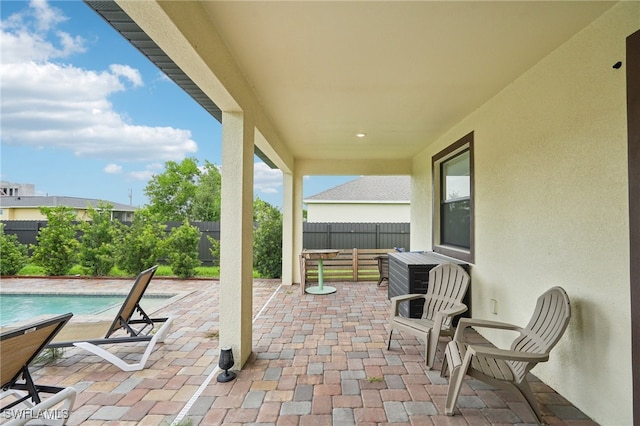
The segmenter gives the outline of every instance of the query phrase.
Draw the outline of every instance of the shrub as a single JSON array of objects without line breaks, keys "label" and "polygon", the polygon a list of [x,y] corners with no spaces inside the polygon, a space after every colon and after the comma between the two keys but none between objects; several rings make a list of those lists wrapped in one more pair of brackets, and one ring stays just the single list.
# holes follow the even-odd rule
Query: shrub
[{"label": "shrub", "polygon": [[174,273],[181,278],[189,278],[195,276],[196,267],[200,265],[198,249],[198,244],[200,240],[201,234],[199,230],[185,221],[182,226],[172,229],[171,233],[167,240],[167,253],[170,265]]},{"label": "shrub", "polygon": [[0,224],[0,275],[4,276],[9,275],[14,275],[24,267],[28,262],[28,249],[26,245],[20,243],[16,235],[6,235],[4,232],[4,224]]},{"label": "shrub", "polygon": [[282,269],[282,214],[277,208],[262,200],[256,199],[254,203],[254,214],[257,227],[254,232],[254,246],[253,244],[254,267],[261,276],[269,278],[280,278]]},{"label": "shrub", "polygon": [[219,266],[220,264],[220,241],[213,238],[207,235],[206,237],[211,244],[212,246],[209,250],[213,258],[212,263],[213,266]]},{"label": "shrub", "polygon": [[81,265],[85,274],[89,274],[95,276],[107,276],[115,264],[115,256],[116,248],[115,244],[116,232],[116,225],[120,222],[112,222],[111,216],[113,205],[109,204],[105,204],[101,202],[96,209],[89,207],[87,213],[89,220],[88,222],[82,222],[79,226],[83,233],[81,239],[79,255]]},{"label": "shrub", "polygon": [[132,275],[136,275],[141,271],[153,266],[159,262],[165,255],[165,250],[163,238],[165,226],[158,220],[157,216],[152,214],[145,207],[137,210],[131,226],[122,228],[119,238],[121,242],[118,248],[116,258],[116,263],[119,268]]},{"label": "shrub", "polygon": [[38,245],[33,246],[33,261],[38,265],[43,267],[47,275],[53,276],[57,276],[66,274],[76,260],[78,241],[75,239],[77,227],[73,223],[76,218],[74,210],[68,207],[62,206],[56,207],[41,207],[40,210],[47,218],[48,222],[47,226],[40,229],[37,236]]}]

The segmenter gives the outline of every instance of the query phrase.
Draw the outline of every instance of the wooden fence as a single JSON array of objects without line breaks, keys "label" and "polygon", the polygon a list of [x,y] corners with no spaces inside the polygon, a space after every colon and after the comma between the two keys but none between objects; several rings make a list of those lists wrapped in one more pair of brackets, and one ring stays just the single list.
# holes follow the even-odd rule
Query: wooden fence
[{"label": "wooden fence", "polygon": [[[378,268],[378,261],[377,257],[395,251],[393,248],[389,249],[364,249],[355,248],[351,249],[343,249],[335,258],[323,260],[323,282],[351,281],[355,282],[360,281],[378,281],[380,275]],[[301,265],[301,280],[304,275],[304,281],[307,283],[318,281],[318,260],[305,260],[301,255],[300,259]]]},{"label": "wooden fence", "polygon": [[[0,222],[5,225],[4,232],[9,235],[15,235],[20,243],[28,246],[37,244],[37,236],[40,229],[47,226],[47,220],[2,220]],[[192,225],[196,226],[202,234],[198,245],[199,259],[205,267],[213,264],[215,260],[210,250],[213,246],[207,237],[211,237],[215,240],[219,241],[220,237],[220,223],[216,222],[193,222]],[[165,232],[168,235],[173,228],[181,226],[183,222],[165,222],[166,225]],[[78,231],[77,237],[81,238],[81,233]],[[122,222],[126,225],[130,225],[130,222]],[[29,255],[32,254],[30,249]]]},{"label": "wooden fence", "polygon": [[[374,262],[374,253],[392,251],[394,247],[409,248],[410,223],[314,223],[304,222],[303,227],[303,248],[308,249],[340,249],[345,252],[334,260],[341,270],[346,270],[345,265],[358,265],[354,272],[354,267],[350,266],[349,277],[354,277],[352,281],[359,281],[365,276],[377,278],[377,266]],[[37,236],[39,229],[47,225],[47,220],[17,221],[2,221],[5,227],[5,233],[16,235],[20,244],[37,244]],[[206,266],[213,264],[215,260],[210,251],[212,246],[207,236],[219,241],[220,235],[220,222],[192,222],[202,233],[198,248],[200,261]],[[180,226],[182,222],[167,222],[166,232],[169,233],[172,228]]]},{"label": "wooden fence", "polygon": [[316,223],[304,222],[303,227],[303,247],[307,249],[350,249],[355,247],[362,249],[381,249],[399,247],[408,249],[410,240],[410,223]]}]

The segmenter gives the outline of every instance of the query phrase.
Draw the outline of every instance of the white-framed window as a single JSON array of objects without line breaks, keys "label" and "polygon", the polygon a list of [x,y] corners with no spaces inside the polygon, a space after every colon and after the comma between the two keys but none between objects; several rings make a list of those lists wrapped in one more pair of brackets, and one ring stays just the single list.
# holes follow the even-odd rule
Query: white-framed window
[{"label": "white-framed window", "polygon": [[473,189],[474,185],[473,172],[473,131],[432,157],[433,186],[433,251],[468,262],[473,263],[474,235],[474,207]]}]

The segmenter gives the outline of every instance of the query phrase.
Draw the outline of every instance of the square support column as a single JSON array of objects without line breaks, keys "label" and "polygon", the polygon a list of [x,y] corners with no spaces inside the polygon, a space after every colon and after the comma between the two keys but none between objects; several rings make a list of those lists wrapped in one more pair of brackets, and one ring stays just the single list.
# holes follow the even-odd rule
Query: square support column
[{"label": "square support column", "polygon": [[235,364],[234,369],[240,369],[248,359],[252,351],[253,242],[253,208],[254,124],[241,112],[223,112],[222,129],[221,241],[220,268],[219,314],[220,329],[219,348],[229,346],[233,349]]},{"label": "square support column", "polygon": [[303,248],[303,176],[299,173],[294,171],[293,178],[293,192],[292,196],[293,208],[293,233],[292,238],[294,275],[296,283],[300,281],[300,262],[297,260]]},{"label": "square support column", "polygon": [[299,255],[302,249],[303,235],[303,219],[302,176],[296,173],[283,173],[283,260],[282,283],[287,284],[300,283],[300,272]]},{"label": "square support column", "polygon": [[282,226],[282,284],[286,285],[290,285],[298,281],[293,274],[295,273],[294,266],[296,263],[296,255],[293,251],[293,218],[296,213],[293,203],[293,178],[292,173],[283,173],[283,204],[282,211],[283,215]]}]

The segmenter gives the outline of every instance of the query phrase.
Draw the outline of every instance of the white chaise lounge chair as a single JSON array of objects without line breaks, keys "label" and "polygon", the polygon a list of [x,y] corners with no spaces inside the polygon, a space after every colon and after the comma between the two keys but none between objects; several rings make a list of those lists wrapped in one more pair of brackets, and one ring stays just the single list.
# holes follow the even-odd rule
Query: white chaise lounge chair
[{"label": "white chaise lounge chair", "polygon": [[[71,323],[46,347],[53,348],[76,346],[92,353],[115,365],[124,371],[136,371],[144,368],[151,353],[157,343],[163,342],[173,322],[173,318],[150,318],[139,304],[158,266],[154,266],[140,273],[114,320],[110,324],[106,322],[78,323]],[[114,344],[133,344],[139,342],[147,342],[144,352],[139,362],[129,363],[99,346]]]}]

